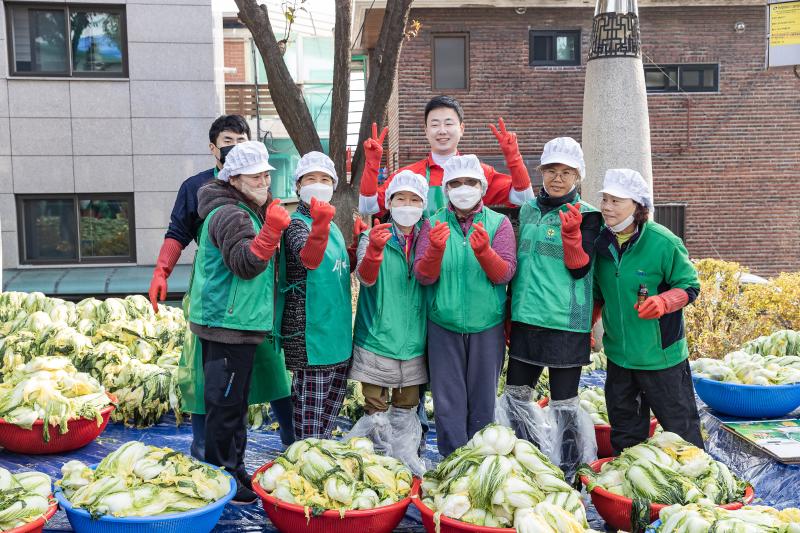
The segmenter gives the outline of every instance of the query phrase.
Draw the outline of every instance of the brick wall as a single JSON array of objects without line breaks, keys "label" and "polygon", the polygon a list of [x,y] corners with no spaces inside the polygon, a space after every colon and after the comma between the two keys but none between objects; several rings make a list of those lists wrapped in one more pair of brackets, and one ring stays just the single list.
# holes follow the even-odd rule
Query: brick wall
[{"label": "brick wall", "polygon": [[[693,258],[716,257],[741,262],[762,276],[800,268],[800,82],[789,69],[764,71],[765,11],[763,7],[707,7],[699,8],[641,8],[640,13],[645,63],[720,63],[720,92],[711,94],[649,94],[656,203],[686,202],[686,243]],[[404,44],[399,77],[399,118],[400,164],[407,164],[424,156],[428,149],[421,126],[424,104],[434,94],[431,89],[431,34],[437,32],[470,32],[470,90],[450,93],[464,104],[467,131],[459,149],[483,156],[501,156],[495,140],[485,125],[501,115],[517,134],[523,154],[537,156],[548,139],[566,134],[580,140],[586,56],[593,12],[589,9],[530,9],[522,16],[509,9],[413,10],[410,17],[422,21],[423,29],[418,37]],[[575,29],[582,28],[583,67],[529,67],[528,62],[528,29]],[[747,30],[739,35],[732,29],[737,21],[745,22]]]},{"label": "brick wall", "polygon": [[[390,129],[387,135],[385,162],[388,168],[390,173],[396,171],[401,165],[402,160],[399,152],[400,144],[400,138],[399,133],[400,129],[399,108],[399,98],[398,91],[393,91],[388,103],[387,110],[387,125]],[[397,76],[394,83],[397,84]]]},{"label": "brick wall", "polygon": [[244,40],[238,39],[224,39],[224,67],[233,67],[237,69],[235,74],[225,73],[225,82],[229,83],[246,82],[245,51],[245,44]]}]

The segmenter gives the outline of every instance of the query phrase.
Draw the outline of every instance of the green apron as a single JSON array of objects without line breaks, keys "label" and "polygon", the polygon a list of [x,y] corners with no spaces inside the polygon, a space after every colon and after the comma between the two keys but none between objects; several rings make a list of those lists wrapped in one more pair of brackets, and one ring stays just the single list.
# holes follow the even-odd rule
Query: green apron
[{"label": "green apron", "polygon": [[[188,325],[190,313],[191,297],[191,290],[194,278],[194,264],[188,286],[182,302],[183,313],[187,323],[187,329],[177,372],[178,385],[181,395],[181,407],[183,411],[196,414],[205,414],[204,395],[204,381],[202,347],[200,340],[190,330]],[[283,353],[275,350],[272,338],[268,337],[257,347],[248,399],[250,405],[260,404],[290,396],[290,381],[287,373]]]},{"label": "green apron", "polygon": [[[321,366],[338,364],[350,358],[352,349],[353,314],[352,314],[350,265],[345,240],[337,226],[331,222],[328,241],[322,261],[318,268],[306,271],[306,280],[289,286],[287,279],[285,254],[281,254],[279,265],[279,288],[278,301],[275,315],[276,323],[273,329],[277,342],[276,349],[280,350],[281,332],[286,293],[290,291],[302,291],[306,296],[305,301],[306,321],[305,325],[298,325],[298,330],[293,336],[305,335],[307,359],[310,366]],[[295,211],[290,217],[294,220],[302,220],[310,229],[313,219]],[[282,249],[286,249],[285,240],[282,244]]]},{"label": "green apron", "polygon": [[443,187],[441,185],[435,186],[430,185],[430,167],[426,162],[426,174],[425,176],[429,186],[427,197],[427,205],[423,215],[424,217],[429,218],[435,214],[440,209],[446,206],[447,202],[445,198]]}]

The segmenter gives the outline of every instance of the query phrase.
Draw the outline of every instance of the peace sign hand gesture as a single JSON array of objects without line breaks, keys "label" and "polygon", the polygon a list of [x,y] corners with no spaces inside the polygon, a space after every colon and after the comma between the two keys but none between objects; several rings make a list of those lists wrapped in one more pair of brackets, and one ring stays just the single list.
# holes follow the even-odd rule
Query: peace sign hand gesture
[{"label": "peace sign hand gesture", "polygon": [[511,156],[519,155],[519,150],[516,133],[507,131],[503,118],[499,117],[499,130],[494,124],[490,124],[489,126],[492,132],[497,139],[501,149],[507,162]]},{"label": "peace sign hand gesture", "polygon": [[388,127],[384,127],[379,137],[377,131],[377,123],[372,123],[372,136],[364,141],[363,145],[365,154],[365,164],[371,168],[378,169],[382,158],[383,150],[382,144],[388,131]]},{"label": "peace sign hand gesture", "polygon": [[377,123],[372,123],[372,136],[364,141],[363,145],[365,162],[361,177],[360,190],[361,196],[370,197],[377,195],[378,181],[378,174],[383,152],[382,144],[388,131],[388,127],[384,127],[380,137],[377,133]]}]

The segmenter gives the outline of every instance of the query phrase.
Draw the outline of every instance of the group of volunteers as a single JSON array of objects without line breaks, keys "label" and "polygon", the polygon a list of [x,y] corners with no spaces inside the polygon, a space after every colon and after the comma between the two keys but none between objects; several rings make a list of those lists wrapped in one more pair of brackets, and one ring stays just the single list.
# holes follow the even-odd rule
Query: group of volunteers
[{"label": "group of volunteers", "polygon": [[[570,477],[594,447],[594,431],[577,398],[581,367],[590,363],[591,328],[602,313],[608,367],[606,393],[614,449],[618,451],[647,439],[651,409],[663,427],[702,448],[681,309],[698,296],[699,282],[682,241],[652,219],[652,190],[638,171],[626,168],[606,171],[599,211],[577,193],[586,168],[580,144],[563,136],[545,143],[539,166],[544,186],[535,194],[514,133],[492,125],[510,174],[503,174],[457,148],[465,128],[462,108],[455,99],[439,95],[425,105],[424,128],[431,150],[428,156],[377,183],[386,129],[364,141],[365,164],[360,183],[359,212],[373,216],[369,224],[356,219],[350,243],[333,221],[336,210],[330,202],[340,179],[331,158],[317,151],[303,155],[293,173],[299,202],[291,215],[270,195],[270,161],[264,143],[249,140],[248,124],[235,114],[218,118],[210,129],[210,149],[218,164],[181,185],[149,293],[154,307],[167,296],[167,279],[185,247],[194,239],[198,246],[184,308],[190,324],[178,375],[184,409],[192,413],[193,455],[234,473],[240,485],[234,502],[247,503],[256,500],[244,464],[248,404],[270,402],[285,446],[297,439],[330,438],[350,379],[362,382],[366,415],[353,427],[411,466],[421,439],[420,399],[429,385],[433,400],[439,454],[449,455],[495,418],[506,420],[520,436],[538,444]],[[531,402],[534,387],[546,366],[549,370],[550,404],[546,415]],[[520,206],[517,232],[508,217],[487,206]],[[351,272],[361,285],[354,319],[351,309]],[[496,392],[509,343],[506,386],[499,399]]]}]

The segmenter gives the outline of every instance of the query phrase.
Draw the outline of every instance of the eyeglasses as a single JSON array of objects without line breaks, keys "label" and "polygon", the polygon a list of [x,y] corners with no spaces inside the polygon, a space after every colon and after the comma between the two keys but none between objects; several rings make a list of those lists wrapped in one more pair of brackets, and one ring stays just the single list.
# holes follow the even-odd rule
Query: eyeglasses
[{"label": "eyeglasses", "polygon": [[576,171],[572,170],[565,170],[560,172],[553,169],[548,169],[543,171],[543,176],[549,179],[553,179],[557,177],[567,180],[572,179],[576,179],[578,175]]},{"label": "eyeglasses", "polygon": [[477,187],[480,183],[479,179],[469,178],[456,178],[448,182],[448,187],[452,189],[460,187],[464,185],[472,187]]}]

